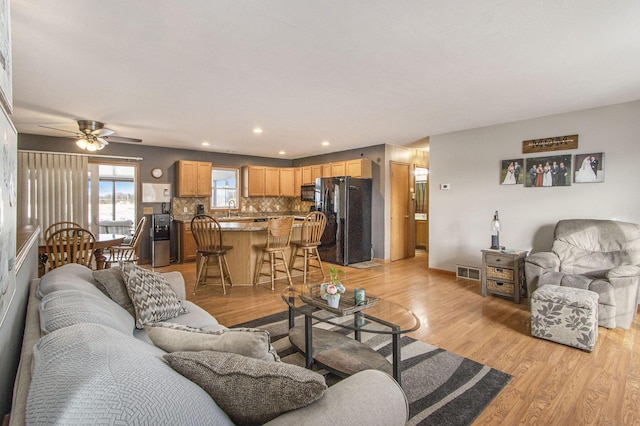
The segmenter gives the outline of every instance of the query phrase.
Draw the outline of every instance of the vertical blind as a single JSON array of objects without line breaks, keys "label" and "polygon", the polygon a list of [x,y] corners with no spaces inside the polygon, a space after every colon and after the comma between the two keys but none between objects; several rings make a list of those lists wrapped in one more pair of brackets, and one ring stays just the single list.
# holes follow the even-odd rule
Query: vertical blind
[{"label": "vertical blind", "polygon": [[20,195],[18,206],[18,225],[31,224],[39,225],[42,233],[53,223],[61,221],[68,221],[75,222],[84,227],[88,226],[88,160],[87,156],[65,154],[18,151],[18,186]]}]

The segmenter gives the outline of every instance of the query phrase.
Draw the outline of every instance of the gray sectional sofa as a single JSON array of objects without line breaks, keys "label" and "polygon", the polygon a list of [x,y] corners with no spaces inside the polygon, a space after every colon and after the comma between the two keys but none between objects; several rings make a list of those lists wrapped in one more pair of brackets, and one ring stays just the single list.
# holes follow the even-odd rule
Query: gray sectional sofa
[{"label": "gray sectional sofa", "polygon": [[[249,355],[227,352],[230,342],[224,342],[223,351],[175,352],[170,354],[153,343],[149,327],[136,328],[136,315],[113,295],[100,289],[92,271],[83,266],[72,264],[53,270],[31,284],[20,367],[16,379],[10,425],[37,424],[96,424],[215,425],[234,424],[231,417],[222,408],[221,400],[253,407],[257,404],[251,398],[246,377],[237,382],[234,376],[225,376],[224,386],[213,390],[195,383],[175,370],[192,373],[195,365],[226,362],[255,373],[266,367],[284,370],[295,380],[314,382],[314,372],[280,362],[269,343],[258,361]],[[396,425],[404,424],[408,417],[408,405],[403,391],[391,377],[378,371],[368,370],[350,377],[325,390],[325,385],[314,383],[319,399],[298,408],[271,416],[268,425]],[[219,338],[219,332],[228,333],[213,316],[185,299],[184,281],[180,272],[162,274],[185,309],[177,317],[162,320],[163,328],[170,330],[193,327],[209,332],[202,339]],[[270,392],[265,400],[279,402],[297,399],[294,385],[262,377],[259,386]],[[181,342],[172,340],[162,346],[166,349]],[[264,332],[254,331],[257,341],[263,340]],[[220,371],[209,383],[220,384]],[[218,392],[217,403],[209,392]],[[303,401],[307,391],[298,392]],[[209,357],[203,361],[198,358],[201,354]],[[199,343],[199,336],[190,340]],[[218,393],[227,389],[229,395]]]}]

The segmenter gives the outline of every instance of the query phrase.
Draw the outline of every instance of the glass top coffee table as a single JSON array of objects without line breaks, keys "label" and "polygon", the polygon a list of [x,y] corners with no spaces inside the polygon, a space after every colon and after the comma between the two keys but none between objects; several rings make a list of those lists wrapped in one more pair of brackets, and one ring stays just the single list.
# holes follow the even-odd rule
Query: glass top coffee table
[{"label": "glass top coffee table", "polygon": [[[401,384],[400,353],[401,349],[399,343],[401,334],[417,330],[420,326],[420,322],[416,315],[407,309],[384,298],[367,295],[365,306],[356,306],[353,292],[348,291],[341,295],[340,309],[331,309],[311,291],[313,286],[295,285],[283,289],[282,298],[289,306],[289,337],[293,346],[305,355],[306,367],[310,368],[315,363],[343,377],[351,375],[366,369],[378,369],[391,374],[397,382]],[[360,341],[363,333],[370,333],[391,335],[392,347],[392,364],[388,362],[385,357]],[[353,331],[353,338],[349,338],[342,333],[327,330],[313,325],[319,322]],[[295,326],[295,314],[304,314],[304,326]]]}]

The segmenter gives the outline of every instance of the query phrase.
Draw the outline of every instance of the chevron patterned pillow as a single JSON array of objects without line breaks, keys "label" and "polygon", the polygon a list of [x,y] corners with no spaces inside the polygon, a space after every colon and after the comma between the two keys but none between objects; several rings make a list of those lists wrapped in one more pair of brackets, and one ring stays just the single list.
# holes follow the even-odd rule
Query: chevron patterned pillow
[{"label": "chevron patterned pillow", "polygon": [[154,272],[140,267],[131,263],[121,263],[121,268],[127,291],[134,307],[136,323],[136,328],[142,329],[146,323],[147,324],[174,318],[182,314],[187,312],[181,301],[163,276]]}]

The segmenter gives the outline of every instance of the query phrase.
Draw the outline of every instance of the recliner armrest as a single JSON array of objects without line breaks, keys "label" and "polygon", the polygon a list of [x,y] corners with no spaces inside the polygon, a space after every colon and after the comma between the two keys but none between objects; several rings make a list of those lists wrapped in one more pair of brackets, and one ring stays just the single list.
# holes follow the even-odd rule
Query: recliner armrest
[{"label": "recliner armrest", "polygon": [[560,263],[558,256],[551,252],[539,252],[530,255],[525,258],[525,262],[536,266],[545,270],[559,271]]},{"label": "recliner armrest", "polygon": [[606,275],[606,279],[629,277],[636,277],[640,276],[640,266],[630,265],[622,265],[613,268],[608,271]]}]

